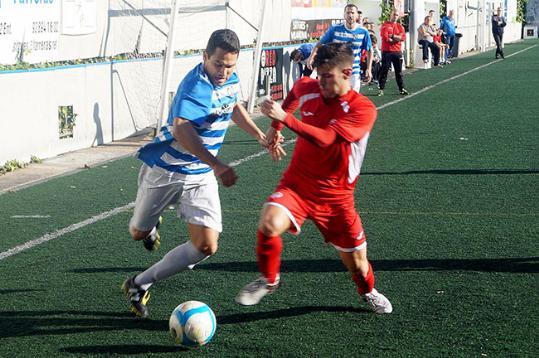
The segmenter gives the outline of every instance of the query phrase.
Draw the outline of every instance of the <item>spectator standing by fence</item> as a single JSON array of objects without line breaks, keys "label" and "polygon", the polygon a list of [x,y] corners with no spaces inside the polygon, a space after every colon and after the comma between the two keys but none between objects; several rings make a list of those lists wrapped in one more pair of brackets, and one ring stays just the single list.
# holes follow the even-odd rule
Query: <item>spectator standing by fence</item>
[{"label": "spectator standing by fence", "polygon": [[504,58],[503,50],[502,45],[504,29],[506,25],[506,21],[505,17],[501,15],[502,9],[498,6],[496,14],[492,16],[492,31],[494,39],[496,43],[496,51],[495,58],[498,59],[499,57]]},{"label": "spectator standing by fence", "polygon": [[443,17],[440,26],[443,32],[443,42],[447,45],[445,54],[446,59],[446,63],[450,63],[449,59],[453,57],[453,51],[455,43],[456,30],[456,26],[455,21],[453,17],[453,10],[449,10],[448,15]]},{"label": "spectator standing by fence", "polygon": [[402,25],[398,22],[399,14],[397,11],[392,11],[389,21],[382,24],[380,33],[382,45],[381,44],[382,56],[382,65],[379,77],[379,88],[378,97],[383,95],[389,69],[393,64],[396,81],[401,95],[407,95],[408,91],[404,87],[404,83],[402,73],[402,60],[401,43],[406,39],[405,31]]}]

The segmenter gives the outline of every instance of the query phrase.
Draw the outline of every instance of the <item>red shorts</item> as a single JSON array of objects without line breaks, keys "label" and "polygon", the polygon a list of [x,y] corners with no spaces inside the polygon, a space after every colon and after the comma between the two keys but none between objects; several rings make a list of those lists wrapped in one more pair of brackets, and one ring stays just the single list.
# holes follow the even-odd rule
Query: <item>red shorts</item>
[{"label": "red shorts", "polygon": [[366,247],[366,238],[362,226],[361,220],[354,206],[353,198],[346,202],[328,203],[317,203],[301,197],[293,190],[287,187],[278,187],[274,193],[267,200],[266,205],[274,205],[283,209],[293,224],[289,230],[292,234],[298,234],[301,230],[301,226],[306,219],[311,219],[315,224],[322,234],[325,240],[341,251],[350,252],[356,251]]}]

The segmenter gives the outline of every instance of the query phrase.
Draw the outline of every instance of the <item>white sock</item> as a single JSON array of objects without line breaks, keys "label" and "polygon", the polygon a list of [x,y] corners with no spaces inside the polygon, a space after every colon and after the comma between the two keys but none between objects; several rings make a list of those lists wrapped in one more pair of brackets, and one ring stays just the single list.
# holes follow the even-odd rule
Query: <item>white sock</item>
[{"label": "white sock", "polygon": [[207,258],[208,256],[196,248],[191,241],[189,241],[171,250],[158,262],[140,274],[136,276],[135,283],[143,289],[146,290],[154,283],[165,279],[188,268],[191,269],[197,264]]}]

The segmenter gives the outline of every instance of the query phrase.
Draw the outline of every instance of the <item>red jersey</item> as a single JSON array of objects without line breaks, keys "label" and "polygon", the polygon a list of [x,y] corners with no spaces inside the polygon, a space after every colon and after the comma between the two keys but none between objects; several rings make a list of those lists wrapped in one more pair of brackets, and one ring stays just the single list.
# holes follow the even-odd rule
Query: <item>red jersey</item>
[{"label": "red jersey", "polygon": [[433,36],[433,42],[437,43],[441,43],[442,42],[441,39],[441,35],[437,35]]},{"label": "red jersey", "polygon": [[[292,188],[303,197],[330,202],[353,198],[354,187],[360,172],[360,168],[365,154],[368,137],[376,119],[377,111],[373,103],[363,95],[359,94],[352,89],[343,96],[332,99],[323,99],[318,80],[305,77],[296,82],[284,101],[282,107],[288,114],[284,124],[299,134],[289,167],[285,172],[281,180],[281,184]],[[299,106],[302,122],[298,121],[291,113]],[[324,136],[332,138],[327,143],[319,144],[324,141]]]},{"label": "red jersey", "polygon": [[[380,30],[381,38],[381,51],[386,52],[401,52],[401,45],[402,41],[404,41],[406,37],[404,27],[400,23],[387,21],[382,25]],[[391,35],[398,35],[401,37],[401,41],[397,42],[390,42]]]}]

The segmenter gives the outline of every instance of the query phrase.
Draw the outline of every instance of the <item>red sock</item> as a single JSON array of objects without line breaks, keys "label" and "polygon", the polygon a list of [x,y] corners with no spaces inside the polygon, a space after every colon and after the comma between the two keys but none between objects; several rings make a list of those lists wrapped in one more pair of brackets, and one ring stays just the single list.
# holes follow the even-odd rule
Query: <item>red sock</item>
[{"label": "red sock", "polygon": [[360,274],[354,274],[353,273],[352,278],[355,283],[357,287],[357,291],[359,295],[363,295],[372,291],[374,287],[374,282],[375,282],[373,270],[371,265],[369,262],[369,267],[367,275],[364,277]]},{"label": "red sock", "polygon": [[281,257],[282,248],[283,246],[281,236],[266,236],[258,229],[257,236],[258,241],[256,251],[257,253],[259,270],[268,281],[269,284],[274,284],[280,271]]}]

